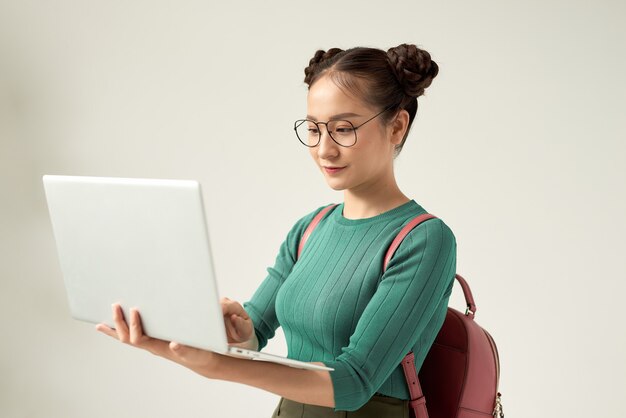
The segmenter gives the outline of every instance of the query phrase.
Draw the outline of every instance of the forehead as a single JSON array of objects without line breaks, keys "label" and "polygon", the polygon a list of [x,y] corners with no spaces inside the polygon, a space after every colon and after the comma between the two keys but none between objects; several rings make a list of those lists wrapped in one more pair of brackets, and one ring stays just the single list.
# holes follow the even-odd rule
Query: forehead
[{"label": "forehead", "polygon": [[346,113],[352,113],[360,115],[368,114],[371,110],[369,106],[360,99],[356,97],[345,89],[339,86],[328,76],[323,76],[316,81],[310,88],[307,97],[307,114],[318,120],[326,120],[334,115]]}]

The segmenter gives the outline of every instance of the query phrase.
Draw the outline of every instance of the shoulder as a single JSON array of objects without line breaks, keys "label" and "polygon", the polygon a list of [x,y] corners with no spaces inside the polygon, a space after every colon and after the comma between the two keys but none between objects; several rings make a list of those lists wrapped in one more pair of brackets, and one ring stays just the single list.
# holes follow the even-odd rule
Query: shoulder
[{"label": "shoulder", "polygon": [[[443,239],[456,241],[454,233],[448,225],[440,218],[436,217],[424,221],[410,231],[405,239],[407,238],[411,240],[427,239],[429,237],[432,239]],[[413,218],[405,223],[405,225],[409,223]]]},{"label": "shoulder", "polygon": [[[452,258],[456,258],[456,238],[450,227],[441,218],[432,218],[421,223],[409,232],[398,247],[394,255],[390,261],[390,268],[393,264],[406,262],[410,260],[418,263],[427,261],[434,262]],[[409,223],[414,218],[410,218],[403,226]]]}]

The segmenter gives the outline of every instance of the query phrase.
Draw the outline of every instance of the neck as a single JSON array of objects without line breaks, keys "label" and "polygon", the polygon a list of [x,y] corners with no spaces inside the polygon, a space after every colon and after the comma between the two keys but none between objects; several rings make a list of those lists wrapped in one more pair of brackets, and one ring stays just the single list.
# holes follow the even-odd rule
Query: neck
[{"label": "neck", "polygon": [[343,216],[348,219],[361,219],[376,216],[399,206],[411,200],[402,193],[398,186],[392,172],[391,175],[376,182],[360,189],[346,189],[344,192],[344,203]]}]

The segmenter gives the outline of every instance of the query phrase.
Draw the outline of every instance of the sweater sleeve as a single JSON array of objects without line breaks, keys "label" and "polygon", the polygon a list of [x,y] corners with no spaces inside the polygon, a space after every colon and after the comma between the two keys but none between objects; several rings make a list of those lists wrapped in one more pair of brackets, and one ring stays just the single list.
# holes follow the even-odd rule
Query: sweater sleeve
[{"label": "sweater sleeve", "polygon": [[[390,261],[376,291],[363,312],[347,345],[341,349],[341,354],[332,361],[323,362],[328,366],[336,369],[330,373],[334,390],[335,410],[356,410],[365,404],[398,366],[405,355],[413,349],[416,357],[416,365],[418,369],[442,324],[445,314],[441,316],[441,310],[446,311],[456,269],[456,242],[452,231],[439,219],[433,219],[419,225],[407,235]],[[442,318],[439,324],[429,324],[433,318]]]},{"label": "sweater sleeve", "polygon": [[269,339],[273,338],[276,329],[280,325],[276,317],[275,304],[277,292],[290,273],[297,259],[297,252],[300,240],[311,220],[326,206],[322,206],[298,220],[288,233],[286,238],[281,245],[273,267],[267,267],[268,274],[249,301],[244,302],[243,307],[251,318],[259,344],[258,351],[265,347]]}]

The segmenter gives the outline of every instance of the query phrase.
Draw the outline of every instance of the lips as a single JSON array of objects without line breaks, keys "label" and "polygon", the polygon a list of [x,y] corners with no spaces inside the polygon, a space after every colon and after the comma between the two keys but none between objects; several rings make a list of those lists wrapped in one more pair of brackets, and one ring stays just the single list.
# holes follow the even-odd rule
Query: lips
[{"label": "lips", "polygon": [[338,173],[339,172],[345,168],[345,166],[343,167],[327,166],[325,166],[323,167],[326,172],[330,174]]}]

